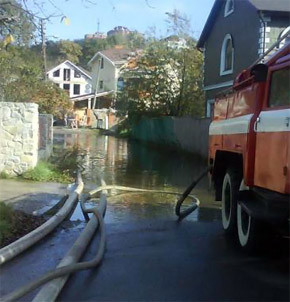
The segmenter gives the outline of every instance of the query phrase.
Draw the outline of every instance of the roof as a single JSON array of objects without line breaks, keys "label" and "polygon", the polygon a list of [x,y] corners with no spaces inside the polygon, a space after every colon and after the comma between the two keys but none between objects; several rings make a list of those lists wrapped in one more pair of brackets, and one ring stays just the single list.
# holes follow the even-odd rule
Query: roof
[{"label": "roof", "polygon": [[87,74],[87,75],[91,76],[91,72],[80,66],[77,66],[79,69],[83,71],[83,73]]},{"label": "roof", "polygon": [[128,57],[132,51],[128,49],[122,48],[112,48],[110,49],[109,49],[101,51],[102,54],[108,58],[113,62],[126,61]]},{"label": "roof", "polygon": [[123,62],[127,61],[128,57],[131,56],[134,51],[128,49],[123,47],[115,47],[113,48],[112,48],[104,50],[97,52],[89,62],[88,64],[90,64],[95,60],[98,55],[101,55],[107,58],[113,63]]},{"label": "roof", "polygon": [[290,1],[288,0],[248,0],[251,4],[255,6],[257,10],[266,11],[275,11],[286,12],[290,12]]},{"label": "roof", "polygon": [[83,68],[79,66],[75,65],[75,64],[68,60],[65,61],[52,68],[48,71],[46,72],[48,73],[53,71],[57,69],[60,65],[64,64],[68,64],[72,66],[73,68],[78,70],[79,71],[84,75],[90,79],[92,79],[90,72],[89,72]]},{"label": "roof", "polygon": [[[252,4],[258,11],[267,11],[286,12],[290,12],[290,1],[288,0],[245,0]],[[197,45],[198,49],[203,47],[206,40],[211,31],[212,27],[214,26],[215,20],[225,0],[215,0],[215,1],[208,18],[202,32],[198,42]]]},{"label": "roof", "polygon": [[95,94],[95,93],[86,94],[72,97],[71,96],[70,100],[75,102],[76,101],[80,101],[90,99],[95,97],[97,98],[99,97],[108,95],[114,93],[114,92],[112,89],[111,91],[107,91]]}]

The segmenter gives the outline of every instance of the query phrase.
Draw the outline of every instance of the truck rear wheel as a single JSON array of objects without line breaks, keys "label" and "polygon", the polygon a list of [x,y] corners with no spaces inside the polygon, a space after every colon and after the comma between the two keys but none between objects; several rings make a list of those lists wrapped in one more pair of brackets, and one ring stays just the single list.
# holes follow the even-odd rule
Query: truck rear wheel
[{"label": "truck rear wheel", "polygon": [[223,228],[227,234],[236,234],[237,230],[237,198],[241,181],[241,178],[236,170],[232,169],[228,169],[224,177],[222,189],[222,222]]},{"label": "truck rear wheel", "polygon": [[238,236],[239,242],[243,249],[250,251],[256,248],[258,242],[260,238],[260,234],[258,221],[257,221],[253,218],[243,209],[241,205],[237,204],[237,226]]}]

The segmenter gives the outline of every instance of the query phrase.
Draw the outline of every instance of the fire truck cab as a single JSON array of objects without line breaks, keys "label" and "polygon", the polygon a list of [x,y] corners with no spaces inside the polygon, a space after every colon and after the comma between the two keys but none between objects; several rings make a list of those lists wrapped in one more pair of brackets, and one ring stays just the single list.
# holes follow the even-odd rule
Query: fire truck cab
[{"label": "fire truck cab", "polygon": [[243,71],[236,77],[232,89],[216,97],[214,108],[214,115],[209,131],[209,162],[212,167],[210,174],[215,187],[216,199],[222,202],[222,224],[226,233],[237,235],[240,245],[246,249],[251,249],[263,237],[267,236],[267,225],[287,226],[289,221],[290,185],[290,46],[289,43],[269,58],[265,63],[255,65]]}]

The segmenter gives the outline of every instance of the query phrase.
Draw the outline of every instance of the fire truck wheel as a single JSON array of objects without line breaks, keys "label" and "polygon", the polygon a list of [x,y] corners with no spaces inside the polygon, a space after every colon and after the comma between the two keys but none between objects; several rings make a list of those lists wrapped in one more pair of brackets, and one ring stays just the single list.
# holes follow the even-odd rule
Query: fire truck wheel
[{"label": "fire truck wheel", "polygon": [[238,172],[233,169],[228,169],[224,177],[222,189],[222,224],[224,229],[227,234],[236,234],[237,226],[237,197],[241,181],[241,177],[239,176]]},{"label": "fire truck wheel", "polygon": [[238,237],[240,245],[245,249],[249,251],[253,250],[256,246],[258,239],[259,232],[258,231],[258,226],[257,221],[254,220],[238,203],[237,208],[237,223]]}]

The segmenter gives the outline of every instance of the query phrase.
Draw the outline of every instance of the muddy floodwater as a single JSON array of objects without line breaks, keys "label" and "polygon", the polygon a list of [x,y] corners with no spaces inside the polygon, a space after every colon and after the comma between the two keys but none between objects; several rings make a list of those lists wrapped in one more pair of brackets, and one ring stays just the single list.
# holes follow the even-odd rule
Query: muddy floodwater
[{"label": "muddy floodwater", "polygon": [[[96,131],[82,130],[75,131],[69,130],[56,130],[54,134],[54,150],[67,149],[77,146],[78,150],[78,160],[85,184],[85,192],[93,189],[100,183],[100,176],[104,179],[107,185],[113,185],[178,192],[182,192],[206,167],[206,161],[202,160],[194,155],[145,145],[139,142],[102,135]],[[120,192],[112,189],[111,196],[108,200],[108,210],[106,216],[106,222],[118,222],[137,219],[157,219],[167,218],[174,215],[174,207],[177,197],[173,195],[163,194]],[[200,199],[201,207],[187,218],[191,220],[207,220],[211,221],[219,219],[219,203],[214,202],[213,192],[209,190],[208,178],[204,178],[192,193]],[[71,219],[82,219],[82,213],[77,210]],[[190,205],[190,199],[184,205]]]}]

